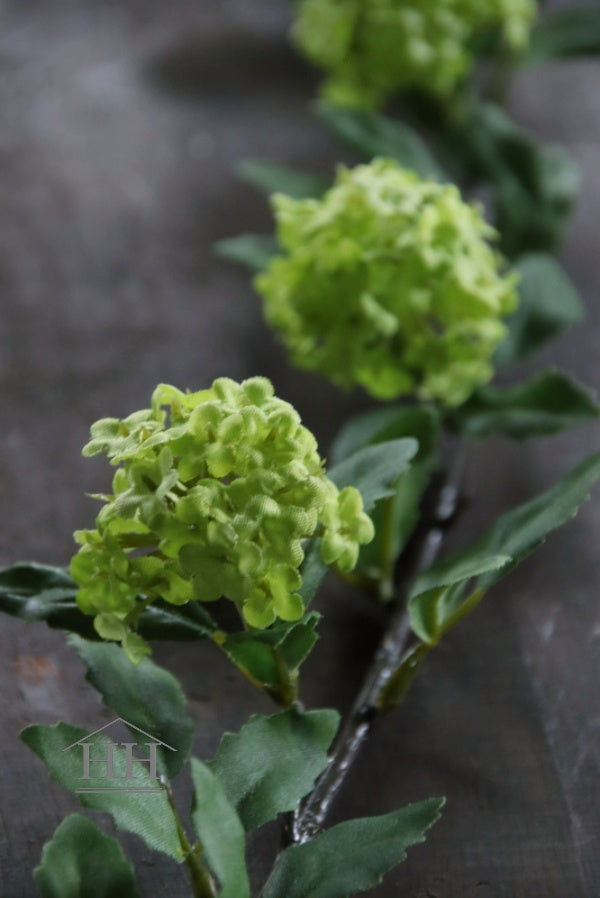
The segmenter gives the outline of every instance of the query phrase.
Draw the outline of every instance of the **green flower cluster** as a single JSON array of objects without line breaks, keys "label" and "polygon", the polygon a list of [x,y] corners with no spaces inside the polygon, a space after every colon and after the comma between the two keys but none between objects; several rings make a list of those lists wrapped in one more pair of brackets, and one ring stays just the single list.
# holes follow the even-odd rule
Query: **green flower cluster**
[{"label": "green flower cluster", "polygon": [[302,0],[292,34],[294,42],[311,61],[329,73],[324,89],[325,96],[340,104],[376,107],[392,92],[408,88],[418,88],[443,96],[450,95],[474,65],[473,38],[482,29],[499,28],[507,45],[517,52],[526,46],[536,11],[536,0]]},{"label": "green flower cluster", "polygon": [[109,418],[94,423],[84,455],[106,454],[116,466],[112,494],[98,497],[105,502],[96,520],[96,529],[76,532],[75,537],[82,547],[71,562],[71,573],[79,587],[77,599],[82,611],[96,615],[95,626],[102,637],[121,640],[132,655],[144,646],[131,627],[144,603],[158,597],[177,605],[194,599],[209,602],[224,596],[237,603],[249,625],[264,629],[278,617],[289,622],[301,617],[305,608],[297,590],[301,584],[299,568],[304,556],[303,541],[320,535],[322,560],[346,571],[354,568],[360,546],[374,537],[372,521],[364,512],[360,494],[353,486],[340,490],[326,477],[314,436],[302,424],[295,408],[274,396],[270,381],[257,376],[239,384],[226,378],[216,379],[210,389],[188,394],[162,384],[153,393],[152,406],[121,420]]},{"label": "green flower cluster", "polygon": [[279,242],[287,255],[276,256],[254,282],[264,299],[266,319],[282,336],[297,366],[319,372],[341,387],[360,385],[376,398],[389,399],[411,394],[453,405],[461,404],[477,386],[489,380],[493,373],[490,357],[507,332],[500,318],[513,310],[517,301],[515,276],[499,274],[502,259],[487,242],[496,236],[477,207],[463,202],[455,186],[420,179],[391,160],[375,159],[371,164],[338,171],[335,185],[320,199],[297,200],[278,194],[272,198]]}]

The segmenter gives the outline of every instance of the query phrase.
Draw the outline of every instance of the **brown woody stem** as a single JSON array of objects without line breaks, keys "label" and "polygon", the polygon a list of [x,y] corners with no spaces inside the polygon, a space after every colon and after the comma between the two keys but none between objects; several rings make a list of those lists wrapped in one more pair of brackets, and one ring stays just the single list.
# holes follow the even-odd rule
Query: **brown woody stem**
[{"label": "brown woody stem", "polygon": [[440,550],[445,530],[456,514],[460,497],[460,486],[464,464],[464,447],[459,445],[448,468],[445,480],[438,492],[431,525],[424,535],[413,571],[406,587],[396,602],[388,624],[351,709],[337,737],[328,766],[300,807],[288,818],[284,835],[284,844],[301,844],[314,837],[322,828],[330,808],[371,729],[374,720],[390,709],[382,700],[388,684],[404,660],[411,634],[410,624],[405,602],[411,584],[418,574],[432,563]]}]

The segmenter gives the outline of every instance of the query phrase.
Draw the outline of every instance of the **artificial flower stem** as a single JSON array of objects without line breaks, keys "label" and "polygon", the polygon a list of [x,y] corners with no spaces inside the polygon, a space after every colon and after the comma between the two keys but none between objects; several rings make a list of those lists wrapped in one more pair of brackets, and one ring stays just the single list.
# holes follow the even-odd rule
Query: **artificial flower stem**
[{"label": "artificial flower stem", "polygon": [[277,703],[286,710],[295,705],[298,699],[298,692],[297,675],[290,670],[279,648],[274,646],[274,653],[280,682],[278,689],[273,691],[269,690],[269,692]]},{"label": "artificial flower stem", "polygon": [[201,847],[198,843],[192,846],[189,841],[182,821],[175,804],[169,781],[161,775],[160,784],[165,793],[174,818],[177,832],[185,863],[187,867],[193,892],[194,898],[217,898],[216,887],[212,876],[200,859]]}]

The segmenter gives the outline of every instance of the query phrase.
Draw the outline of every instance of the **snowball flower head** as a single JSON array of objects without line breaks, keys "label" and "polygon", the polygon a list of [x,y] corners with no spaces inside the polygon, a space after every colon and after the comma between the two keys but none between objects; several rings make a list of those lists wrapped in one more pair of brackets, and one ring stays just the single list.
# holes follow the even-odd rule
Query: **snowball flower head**
[{"label": "snowball flower head", "polygon": [[265,628],[277,618],[293,622],[305,611],[299,592],[305,541],[320,535],[322,560],[346,571],[355,566],[360,545],[371,540],[375,531],[357,490],[349,486],[340,491],[326,476],[313,434],[302,425],[295,408],[274,396],[270,381],[257,377],[238,383],[226,378],[216,379],[210,389],[188,394],[162,384],[153,393],[151,408],[134,413],[123,420],[108,418],[94,423],[84,455],[106,454],[117,468],[111,494],[100,497],[104,502],[93,529],[75,533],[81,548],[71,562],[71,573],[79,587],[77,601],[84,612],[96,615],[95,627],[104,638],[121,640],[132,656],[145,650],[142,639],[130,628],[143,604],[158,597],[177,605],[193,600],[209,602],[224,596],[236,603],[250,626]]},{"label": "snowball flower head", "polygon": [[527,44],[536,11],[535,0],[302,0],[292,34],[293,41],[311,61],[328,73],[323,93],[337,103],[372,107],[380,105],[388,95],[402,89],[419,88],[438,95],[450,95],[474,65],[473,39],[482,29],[499,28],[506,45],[515,51],[522,50]]},{"label": "snowball flower head", "polygon": [[507,332],[501,317],[514,310],[517,300],[515,275],[501,273],[502,259],[489,243],[497,235],[477,206],[464,203],[456,186],[424,180],[390,160],[376,159],[371,164],[339,170],[334,186],[320,199],[296,200],[280,194],[272,198],[278,237],[284,255],[276,256],[254,282],[263,297],[266,319],[281,335],[296,365],[321,373],[337,385],[348,388],[359,385],[376,398],[388,400],[408,394],[457,406],[492,376],[491,354]]}]

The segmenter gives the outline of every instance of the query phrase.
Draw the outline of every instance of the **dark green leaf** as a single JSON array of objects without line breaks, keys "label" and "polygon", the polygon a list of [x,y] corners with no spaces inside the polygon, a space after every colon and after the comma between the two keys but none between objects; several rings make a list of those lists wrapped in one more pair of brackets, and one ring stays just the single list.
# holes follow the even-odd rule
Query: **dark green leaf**
[{"label": "dark green leaf", "polygon": [[216,623],[199,601],[193,601],[181,606],[174,606],[159,599],[143,611],[138,620],[137,631],[145,640],[168,640],[193,641],[210,637],[217,629]]},{"label": "dark green leaf", "polygon": [[[83,779],[82,748],[77,743],[83,740],[95,742],[92,757],[106,757],[109,744],[115,745],[101,733],[88,734],[81,728],[58,722],[55,726],[37,725],[28,726],[21,733],[21,738],[45,763],[53,779],[76,794],[83,806],[111,814],[117,826],[142,838],[151,849],[163,852],[181,862],[182,855],[174,819],[164,791],[158,787],[157,780],[150,780],[148,767],[136,761],[132,764],[133,780],[126,780],[126,757],[124,751],[116,746],[113,750],[113,780],[101,775],[107,770],[103,764],[90,765],[91,779]],[[121,785],[142,788],[146,791],[123,791]],[[79,792],[81,788],[109,790],[94,792]]]},{"label": "dark green leaf", "polygon": [[351,419],[340,432],[332,448],[334,459],[342,458],[367,444],[377,444],[390,440],[410,436],[417,439],[419,447],[409,469],[400,475],[395,482],[394,495],[376,504],[371,514],[377,534],[372,542],[361,549],[358,568],[368,576],[378,580],[383,576],[389,575],[394,562],[408,541],[419,519],[420,502],[437,462],[437,447],[440,429],[440,416],[437,410],[429,406],[395,406],[372,410]]},{"label": "dark green leaf", "polygon": [[[194,725],[187,713],[186,699],[179,682],[169,673],[146,658],[134,665],[121,648],[114,644],[90,642],[72,634],[69,640],[76,650],[87,668],[87,679],[101,694],[106,705],[112,709],[127,723],[144,731],[171,748],[160,747],[157,751],[161,771],[172,779],[181,769],[188,757],[193,739]],[[133,729],[133,736],[139,738],[139,732]]]},{"label": "dark green leaf", "polygon": [[253,270],[261,270],[266,267],[270,260],[280,251],[277,241],[273,237],[260,235],[247,234],[236,237],[224,239],[217,242],[214,247],[217,254],[222,257],[241,264]]},{"label": "dark green leaf", "polygon": [[322,560],[321,555],[321,538],[313,538],[309,543],[305,550],[305,557],[300,570],[302,578],[302,584],[298,591],[303,600],[305,607],[309,604],[329,569]]},{"label": "dark green leaf", "polygon": [[561,10],[542,18],[533,30],[530,47],[524,62],[536,62],[552,59],[560,59],[587,56],[595,56],[600,54],[600,9],[591,5],[579,8]]},{"label": "dark green leaf", "polygon": [[268,193],[282,193],[296,199],[319,198],[331,184],[331,180],[321,175],[304,173],[290,168],[257,161],[244,161],[237,167],[240,175],[244,180]]},{"label": "dark green leaf", "polygon": [[257,631],[257,636],[252,632],[242,632],[229,635],[223,645],[224,650],[236,666],[244,672],[257,686],[271,690],[277,690],[281,684],[281,671],[277,661],[276,648],[259,635],[266,631]]},{"label": "dark green leaf", "polygon": [[343,898],[376,886],[388,870],[404,860],[407,848],[424,840],[426,831],[439,817],[443,799],[430,799],[378,817],[357,819],[341,823],[302,845],[290,847],[280,854],[262,894],[262,898]]},{"label": "dark green leaf", "polygon": [[418,450],[418,443],[414,438],[388,440],[383,443],[368,446],[354,453],[328,470],[328,477],[341,489],[346,486],[355,486],[361,493],[365,509],[369,511],[379,499],[394,494],[394,484],[399,475],[408,468],[410,462]]},{"label": "dark green leaf", "polygon": [[338,726],[339,714],[332,710],[301,711],[289,710],[269,717],[253,716],[237,734],[225,733],[209,767],[222,783],[229,800],[236,808],[246,830],[250,831],[275,818],[279,813],[294,809],[302,797],[310,791],[316,779],[328,764],[327,752]]},{"label": "dark green leaf", "polygon": [[411,596],[408,606],[411,628],[422,642],[430,646],[435,646],[440,640],[458,621],[465,614],[476,606],[484,595],[485,590],[481,589],[474,591],[465,599],[466,586],[472,578],[488,572],[498,570],[509,564],[510,560],[508,556],[495,556],[482,557],[481,564],[472,563],[469,571],[466,566],[462,577],[457,571],[455,582],[447,585],[436,586]]},{"label": "dark green leaf", "polygon": [[427,443],[428,450],[439,425],[439,414],[433,406],[417,406],[399,405],[376,408],[350,418],[339,432],[331,447],[331,461],[338,463],[366,446],[411,435],[419,441],[419,454]]},{"label": "dark green leaf", "polygon": [[[94,629],[92,617],[81,612],[75,600],[77,587],[66,569],[44,565],[33,562],[21,562],[0,571],[0,610],[27,622],[44,621],[51,627],[68,630],[89,639],[98,639],[98,635]],[[184,606],[172,606],[160,601],[145,609],[139,619],[138,632],[146,639],[196,640],[211,635],[217,627],[208,613],[196,601]]]},{"label": "dark green leaf", "polygon": [[228,800],[222,785],[217,777],[207,766],[193,757],[191,763],[191,773],[194,790],[194,798],[192,812],[192,821],[202,846],[204,856],[220,883],[219,898],[250,898],[250,888],[245,861],[245,839],[243,827],[237,813]]},{"label": "dark green leaf", "polygon": [[82,614],[75,601],[77,587],[65,569],[31,562],[20,562],[0,571],[0,610],[26,621],[45,621],[52,627],[72,630],[93,638],[94,632],[91,617]]},{"label": "dark green leaf", "polygon": [[478,586],[485,588],[498,581],[513,567],[545,541],[548,534],[576,515],[581,504],[587,500],[591,489],[600,476],[600,452],[596,452],[585,459],[548,490],[532,500],[501,516],[491,528],[482,536],[478,542],[499,553],[510,555],[513,560],[510,565],[496,573],[490,573],[479,578]]},{"label": "dark green leaf", "polygon": [[312,649],[319,638],[315,628],[322,616],[317,612],[309,612],[299,622],[276,625],[273,629],[282,631],[283,636],[278,644],[279,649],[290,671],[297,671]]},{"label": "dark green leaf", "polygon": [[517,260],[514,266],[520,275],[519,292],[519,305],[515,314],[508,320],[509,334],[499,347],[495,356],[496,365],[506,364],[535,352],[569,325],[582,319],[584,314],[583,305],[574,287],[557,261],[549,255],[538,253],[525,255]]},{"label": "dark green leaf", "polygon": [[318,638],[315,629],[320,617],[319,613],[313,612],[306,615],[298,622],[278,624],[265,630],[242,631],[228,635],[222,647],[238,667],[243,670],[262,687],[268,687],[272,690],[277,690],[283,685],[282,676],[295,675],[300,665],[310,652]]},{"label": "dark green leaf", "polygon": [[443,634],[448,615],[444,601],[450,591],[449,587],[442,586],[428,590],[411,598],[408,604],[408,608],[411,628],[422,642],[432,646],[436,645]]},{"label": "dark green leaf", "polygon": [[40,864],[34,871],[34,878],[43,898],[128,898],[139,898],[132,866],[126,858],[118,842],[104,833],[91,821],[79,814],[72,814],[59,825],[50,841],[45,844]]},{"label": "dark green leaf", "polygon": [[417,577],[411,589],[410,595],[411,599],[418,598],[423,592],[466,582],[490,571],[497,571],[506,567],[511,560],[511,555],[495,553],[484,547],[480,550],[470,552],[464,555],[460,552],[438,562],[422,573]]},{"label": "dark green leaf", "polygon": [[36,597],[50,590],[63,590],[71,595],[76,591],[76,587],[66,568],[46,565],[33,562],[20,562],[0,571],[0,590],[4,593],[25,598]]},{"label": "dark green leaf", "polygon": [[404,167],[412,170],[421,176],[447,182],[448,178],[434,158],[423,140],[417,132],[407,125],[367,110],[338,106],[319,100],[315,105],[316,113],[339,139],[363,156],[368,161],[377,156],[395,159]]},{"label": "dark green leaf", "polygon": [[576,514],[579,507],[587,498],[592,487],[600,475],[600,451],[586,458],[546,492],[504,514],[480,537],[469,546],[438,562],[420,575],[414,586],[413,595],[448,581],[448,572],[495,555],[509,556],[511,560],[508,564],[477,576],[476,587],[485,589],[497,582],[523,559],[544,542],[549,533],[560,526]]},{"label": "dark green leaf", "polygon": [[421,666],[433,649],[433,645],[419,641],[404,655],[400,664],[392,673],[381,689],[378,698],[378,705],[382,713],[388,713],[402,703],[414,680]]},{"label": "dark green leaf", "polygon": [[464,124],[454,134],[454,156],[460,156],[463,167],[471,173],[492,182],[496,223],[501,236],[501,248],[509,257],[513,258],[526,252],[552,250],[561,240],[579,188],[579,171],[571,156],[560,146],[542,146],[534,137],[516,125],[500,107],[490,103],[474,105]]},{"label": "dark green leaf", "polygon": [[395,482],[393,495],[377,503],[371,513],[377,535],[371,543],[361,549],[358,566],[360,571],[370,578],[380,582],[382,598],[392,590],[391,577],[395,561],[405,546],[418,521],[421,500],[437,461],[437,445],[440,428],[440,419],[438,411],[429,406],[398,406],[372,410],[357,416],[349,421],[339,434],[332,448],[334,459],[342,458],[366,444],[377,444],[394,439],[411,436],[418,440],[419,449],[408,470],[399,475]]},{"label": "dark green leaf", "polygon": [[471,580],[491,571],[501,571],[511,563],[511,557],[507,555],[495,554],[484,547],[478,552],[473,552],[465,557],[460,554],[441,561],[422,573],[415,581],[412,587],[408,604],[409,615],[412,629],[423,642],[429,645],[436,645],[445,633],[453,626],[462,607],[470,602],[473,608],[481,598],[484,592],[473,593],[468,599],[464,598],[466,587]]},{"label": "dark green leaf", "polygon": [[481,388],[463,405],[452,414],[450,421],[454,430],[464,437],[479,438],[499,434],[517,439],[554,434],[567,429],[584,424],[598,417],[600,409],[591,391],[564,373],[557,371],[546,371],[527,382],[516,386],[504,387],[489,386]]}]

